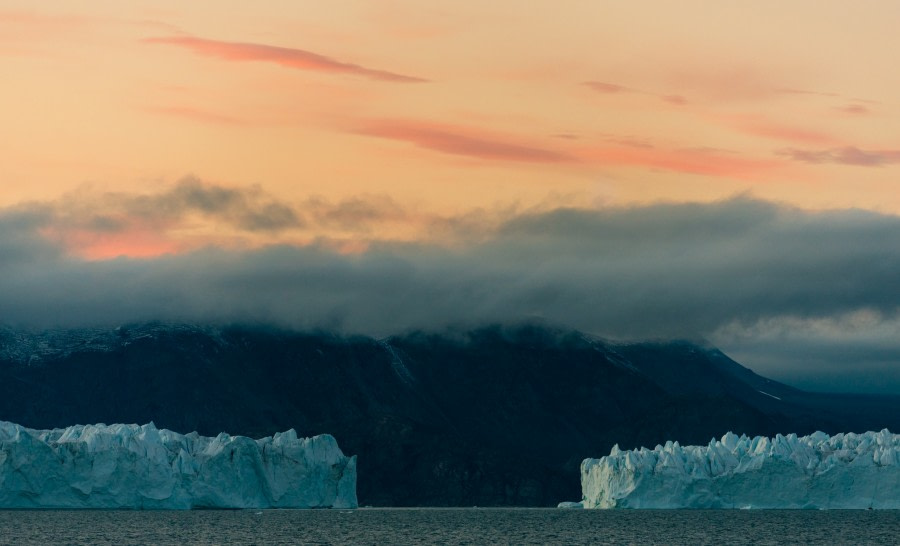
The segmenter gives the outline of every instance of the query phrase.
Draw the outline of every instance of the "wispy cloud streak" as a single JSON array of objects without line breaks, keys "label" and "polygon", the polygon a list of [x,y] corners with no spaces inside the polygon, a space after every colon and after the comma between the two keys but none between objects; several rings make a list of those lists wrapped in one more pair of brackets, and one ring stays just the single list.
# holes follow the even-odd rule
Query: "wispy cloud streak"
[{"label": "wispy cloud streak", "polygon": [[229,125],[247,125],[246,121],[236,117],[195,108],[190,107],[172,106],[167,107],[147,107],[143,109],[144,111],[187,119],[203,123],[209,123]]},{"label": "wispy cloud streak", "polygon": [[677,94],[662,94],[644,91],[617,84],[597,81],[586,81],[581,84],[598,93],[611,95],[616,94],[637,94],[653,96],[669,104],[677,106],[685,106],[689,101],[683,95]]},{"label": "wispy cloud streak", "polygon": [[[569,144],[559,149],[552,149],[524,143],[520,138],[495,134],[482,129],[413,120],[378,120],[356,129],[356,133],[375,137],[407,142],[422,148],[442,153],[470,157],[483,160],[531,163],[582,165],[588,167],[624,166],[693,174],[739,178],[753,176],[784,164],[783,160],[746,157],[734,152],[705,147],[669,149],[658,148],[647,142],[628,138],[608,138],[607,141],[618,145],[593,147],[579,144]],[[578,139],[558,139],[578,143]]]},{"label": "wispy cloud streak", "polygon": [[849,104],[847,105],[835,107],[835,109],[846,114],[857,115],[866,115],[871,113],[871,110],[867,107],[861,104]]},{"label": "wispy cloud streak", "polygon": [[779,140],[814,145],[824,145],[836,143],[836,138],[826,132],[778,123],[763,119],[746,118],[738,120],[735,126],[739,131],[747,134]]},{"label": "wispy cloud streak", "polygon": [[789,148],[778,150],[778,154],[795,161],[817,164],[830,163],[855,166],[874,167],[900,163],[900,150],[865,150],[852,146],[821,150],[812,150]]},{"label": "wispy cloud streak", "polygon": [[732,152],[707,148],[686,148],[671,150],[659,149],[649,145],[641,146],[630,144],[623,147],[609,147],[588,149],[577,154],[584,162],[596,165],[618,165],[640,167],[683,173],[740,178],[756,175],[762,172],[776,168],[781,162],[769,159],[748,158]]},{"label": "wispy cloud streak", "polygon": [[377,80],[401,83],[410,83],[423,82],[427,80],[386,71],[368,68],[355,64],[338,61],[326,56],[305,50],[253,43],[219,41],[188,36],[176,36],[174,37],[156,37],[143,39],[144,43],[170,45],[184,48],[198,54],[233,61],[247,61],[268,62],[289,68],[314,71],[351,74]]},{"label": "wispy cloud streak", "polygon": [[606,94],[629,93],[636,92],[636,90],[621,85],[595,81],[587,81],[582,84],[596,92]]},{"label": "wispy cloud streak", "polygon": [[555,163],[574,162],[575,158],[564,153],[539,147],[519,143],[509,138],[492,135],[473,129],[416,121],[392,120],[374,121],[358,129],[356,133],[377,137],[408,142],[420,147],[444,153],[481,159],[536,163]]}]

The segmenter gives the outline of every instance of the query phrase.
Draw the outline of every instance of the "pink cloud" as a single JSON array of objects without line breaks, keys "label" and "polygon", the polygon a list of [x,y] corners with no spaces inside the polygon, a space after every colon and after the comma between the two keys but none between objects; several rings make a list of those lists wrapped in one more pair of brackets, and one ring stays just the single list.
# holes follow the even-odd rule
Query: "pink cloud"
[{"label": "pink cloud", "polygon": [[724,124],[733,128],[742,133],[777,140],[793,142],[808,145],[835,145],[840,141],[830,134],[822,131],[776,122],[760,115],[745,115],[715,116],[707,116],[710,121]]},{"label": "pink cloud", "polygon": [[688,102],[686,98],[680,95],[661,95],[660,98],[664,101],[674,105],[681,106],[687,104]]},{"label": "pink cloud", "polygon": [[835,143],[836,139],[830,135],[823,132],[796,127],[763,121],[759,122],[752,122],[738,127],[741,131],[753,135],[776,139],[809,144],[824,144]]},{"label": "pink cloud", "polygon": [[703,102],[730,102],[763,101],[779,98],[786,100],[798,99],[805,102],[816,97],[826,99],[851,98],[826,90],[821,90],[784,85],[784,74],[768,72],[764,67],[729,59],[726,64],[716,63],[704,63],[677,69],[668,75],[668,84],[701,97]]},{"label": "pink cloud", "polygon": [[132,231],[117,233],[77,232],[71,232],[60,238],[73,254],[88,260],[103,260],[126,256],[133,258],[151,258],[183,252],[188,249],[154,230],[144,229],[136,229]]},{"label": "pink cloud", "polygon": [[790,88],[779,88],[775,89],[776,93],[784,94],[801,95],[806,95],[828,97],[837,97],[841,96],[832,92],[827,92],[807,90]]},{"label": "pink cloud", "polygon": [[608,141],[623,146],[634,148],[651,149],[655,146],[649,142],[645,140],[630,138],[613,137],[608,139]]},{"label": "pink cloud", "polygon": [[825,163],[831,163],[855,166],[874,167],[900,163],[900,150],[865,150],[850,146],[823,150],[807,150],[791,148],[779,150],[778,154],[795,161],[818,164]]},{"label": "pink cloud", "polygon": [[661,94],[645,91],[611,83],[596,81],[586,81],[581,84],[596,92],[603,94],[634,94],[651,96],[656,97],[663,101],[673,105],[680,106],[687,104],[688,102],[684,96],[676,94]]},{"label": "pink cloud", "polygon": [[[787,88],[779,88],[774,91],[781,94],[798,95],[817,96],[822,97],[848,100],[857,103],[877,104],[880,102],[874,100],[856,97],[848,97],[837,93]],[[868,113],[867,108],[859,104],[851,104],[841,107],[835,108],[852,114]]]},{"label": "pink cloud", "polygon": [[872,113],[866,106],[859,104],[849,104],[842,106],[836,107],[834,109],[847,114],[856,115],[866,115]]},{"label": "pink cloud", "polygon": [[634,90],[624,86],[608,83],[596,81],[588,81],[583,83],[583,84],[594,91],[607,94],[624,93],[636,92]]},{"label": "pink cloud", "polygon": [[142,40],[146,43],[172,45],[188,49],[198,54],[233,61],[249,61],[268,62],[295,69],[352,74],[383,81],[406,83],[423,82],[428,80],[364,67],[359,65],[337,61],[326,56],[299,49],[281,47],[262,44],[218,41],[187,36],[173,37],[149,38]]},{"label": "pink cloud", "polygon": [[360,134],[408,142],[420,147],[448,154],[466,156],[481,159],[536,163],[561,163],[574,161],[573,157],[557,151],[521,144],[506,137],[489,134],[481,130],[425,122],[398,120],[384,120],[372,123],[356,131]]},{"label": "pink cloud", "polygon": [[661,170],[681,173],[743,178],[785,165],[783,160],[747,158],[733,152],[709,148],[659,149],[646,142],[626,139],[609,140],[619,145],[593,148],[580,147],[572,149],[571,153],[528,145],[509,137],[500,136],[482,130],[427,122],[404,120],[380,120],[354,131],[360,134],[408,142],[420,147],[444,153],[472,157],[480,159],[553,164],[578,164],[590,167],[623,166]]},{"label": "pink cloud", "polygon": [[407,142],[423,148],[443,153],[471,157],[479,159],[534,163],[582,165],[589,168],[619,166],[669,171],[679,173],[738,178],[748,178],[786,165],[785,160],[749,158],[732,151],[704,147],[669,149],[659,148],[644,140],[611,136],[605,139],[610,145],[595,147],[577,146],[578,139],[562,138],[572,143],[561,149],[551,149],[528,144],[512,137],[499,135],[477,128],[410,120],[377,120],[353,131],[359,134]]},{"label": "pink cloud", "polygon": [[732,60],[726,65],[704,63],[695,65],[685,64],[664,75],[669,86],[689,92],[693,96],[699,96],[704,103],[714,102],[753,101],[771,97],[774,91],[769,77],[759,72],[756,67]]},{"label": "pink cloud", "polygon": [[720,150],[705,148],[695,148],[667,150],[651,148],[619,147],[584,150],[579,156],[586,162],[602,165],[616,165],[642,167],[682,173],[739,178],[748,177],[781,166],[781,161],[755,159],[742,157],[736,154]]},{"label": "pink cloud", "polygon": [[246,121],[235,117],[188,107],[181,107],[174,106],[170,107],[150,107],[143,109],[148,112],[156,113],[178,117],[200,122],[207,123],[234,125],[247,125]]}]

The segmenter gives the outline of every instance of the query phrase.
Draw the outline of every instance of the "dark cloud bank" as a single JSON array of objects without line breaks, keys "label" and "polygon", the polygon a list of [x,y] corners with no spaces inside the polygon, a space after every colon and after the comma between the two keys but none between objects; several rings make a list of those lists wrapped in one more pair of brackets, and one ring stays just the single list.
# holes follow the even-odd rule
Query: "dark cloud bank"
[{"label": "dark cloud bank", "polygon": [[[106,325],[153,319],[206,322],[259,321],[295,328],[321,328],[380,336],[415,328],[435,329],[537,319],[612,338],[706,337],[761,373],[790,380],[806,387],[900,392],[900,217],[855,210],[809,212],[742,197],[711,204],[683,204],[595,210],[565,209],[517,216],[470,243],[453,245],[374,243],[365,254],[341,255],[323,246],[278,246],[250,251],[206,250],[148,260],[124,259],[90,262],[72,258],[39,234],[58,213],[46,205],[0,210],[0,322],[27,327]],[[252,228],[266,227],[237,195],[204,193],[194,186],[194,194],[169,196],[179,203],[224,210]],[[278,224],[295,224],[308,212],[280,209]]]}]

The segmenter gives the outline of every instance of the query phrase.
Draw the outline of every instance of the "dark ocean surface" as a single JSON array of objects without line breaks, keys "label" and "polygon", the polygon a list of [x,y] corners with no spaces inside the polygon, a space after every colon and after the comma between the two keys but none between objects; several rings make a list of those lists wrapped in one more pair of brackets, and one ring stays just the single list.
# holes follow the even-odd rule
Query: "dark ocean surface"
[{"label": "dark ocean surface", "polygon": [[793,544],[900,544],[900,511],[734,511],[644,510],[620,511],[539,509],[472,508],[468,509],[408,509],[213,511],[0,511],[0,544],[346,544]]}]

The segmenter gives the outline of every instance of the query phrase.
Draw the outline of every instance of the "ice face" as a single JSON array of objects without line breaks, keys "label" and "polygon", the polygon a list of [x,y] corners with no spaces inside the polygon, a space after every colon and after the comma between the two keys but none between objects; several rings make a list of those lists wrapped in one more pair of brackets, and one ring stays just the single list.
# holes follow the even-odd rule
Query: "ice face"
[{"label": "ice face", "polygon": [[615,446],[609,455],[598,459],[585,459],[580,466],[584,508],[791,508],[824,509],[900,508],[900,436],[885,429],[880,432],[849,433],[830,436],[822,432],[802,437],[795,435],[750,438],[729,433],[705,446],[680,446],[676,441],[655,448],[623,451]]},{"label": "ice face", "polygon": [[51,430],[33,430],[0,420],[0,508],[121,508],[144,509],[237,508],[356,508],[356,457],[345,457],[332,436],[322,435],[311,438],[298,438],[294,429],[258,440],[222,433],[212,439],[194,433],[183,435],[152,425],[81,425]]}]

